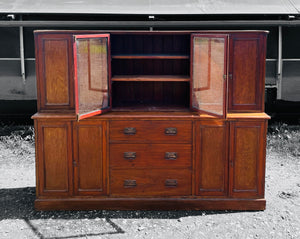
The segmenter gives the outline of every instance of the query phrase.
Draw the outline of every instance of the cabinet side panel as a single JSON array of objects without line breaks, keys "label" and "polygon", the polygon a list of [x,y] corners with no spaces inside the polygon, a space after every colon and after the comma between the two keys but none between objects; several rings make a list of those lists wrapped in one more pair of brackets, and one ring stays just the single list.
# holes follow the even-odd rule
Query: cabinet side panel
[{"label": "cabinet side panel", "polygon": [[50,39],[46,39],[43,41],[44,51],[44,62],[45,66],[44,70],[46,85],[46,105],[69,105],[69,90],[68,67],[68,43],[67,39],[55,39],[57,40]]},{"label": "cabinet side panel", "polygon": [[42,142],[42,167],[39,168],[42,177],[40,177],[42,190],[41,194],[53,193],[54,194],[66,194],[69,190],[68,179],[69,181],[68,164],[68,159],[69,155],[68,148],[68,130],[67,125],[44,125],[40,127],[42,136],[41,138]]},{"label": "cabinet side panel", "polygon": [[214,126],[212,125],[208,126],[204,125],[200,125],[198,129],[200,136],[200,142],[197,142],[196,156],[197,174],[197,188],[196,192],[200,195],[227,195],[227,177],[228,173],[227,160],[226,125]]}]

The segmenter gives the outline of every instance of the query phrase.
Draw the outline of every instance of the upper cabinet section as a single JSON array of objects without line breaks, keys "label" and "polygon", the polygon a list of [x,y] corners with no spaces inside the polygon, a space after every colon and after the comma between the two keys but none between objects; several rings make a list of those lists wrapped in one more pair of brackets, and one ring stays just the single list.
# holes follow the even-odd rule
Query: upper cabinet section
[{"label": "upper cabinet section", "polygon": [[228,107],[228,112],[264,112],[264,106],[265,64],[266,44],[266,33],[251,33],[237,33],[231,34],[230,47],[229,81],[228,98],[229,102]]},{"label": "upper cabinet section", "polygon": [[103,111],[107,110],[111,107],[110,86],[110,73],[109,42],[109,34],[99,34],[95,35],[74,35],[74,57],[75,79],[75,109],[78,120],[102,113]]},{"label": "upper cabinet section", "polygon": [[71,112],[77,115],[78,120],[98,114],[111,109],[115,111],[197,111],[220,118],[226,118],[226,113],[241,112],[264,112],[264,88],[266,37],[266,32],[260,31],[185,32],[175,31],[137,32],[129,31],[119,32],[63,31],[35,31],[38,99],[38,111],[43,112]]},{"label": "upper cabinet section", "polygon": [[74,111],[74,91],[72,47],[72,35],[66,34],[49,34],[37,34],[35,39],[36,51],[36,62],[37,84],[38,110],[41,111]]}]

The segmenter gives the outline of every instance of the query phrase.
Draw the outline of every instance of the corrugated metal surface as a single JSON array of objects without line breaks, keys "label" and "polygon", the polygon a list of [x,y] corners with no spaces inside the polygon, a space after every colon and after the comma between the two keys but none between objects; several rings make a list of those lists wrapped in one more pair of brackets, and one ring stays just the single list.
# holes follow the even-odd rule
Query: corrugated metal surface
[{"label": "corrugated metal surface", "polygon": [[300,11],[300,0],[289,0],[289,1],[295,8],[295,10],[296,8],[299,13]]},{"label": "corrugated metal surface", "polygon": [[66,13],[97,14],[166,14],[300,14],[300,0],[214,0],[126,0],[49,0],[0,0],[0,12],[5,13]]}]

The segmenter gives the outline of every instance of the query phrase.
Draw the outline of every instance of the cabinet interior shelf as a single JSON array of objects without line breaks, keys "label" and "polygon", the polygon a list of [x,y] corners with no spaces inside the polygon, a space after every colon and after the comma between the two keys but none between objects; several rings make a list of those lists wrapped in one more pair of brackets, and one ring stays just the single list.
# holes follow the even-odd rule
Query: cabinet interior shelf
[{"label": "cabinet interior shelf", "polygon": [[131,105],[115,107],[112,108],[112,111],[117,112],[123,112],[121,111],[130,112],[190,112],[189,108],[188,107],[172,105],[173,106],[166,106],[152,105],[148,105],[144,104],[146,105]]},{"label": "cabinet interior shelf", "polygon": [[134,54],[130,55],[112,55],[112,59],[188,59],[190,58],[189,55],[177,55],[159,54],[155,55],[149,54],[150,55],[144,54],[145,55],[139,54]]},{"label": "cabinet interior shelf", "polygon": [[168,82],[188,82],[190,81],[190,77],[189,76],[175,75],[117,75],[112,77],[112,81],[152,81],[161,82],[159,81]]}]

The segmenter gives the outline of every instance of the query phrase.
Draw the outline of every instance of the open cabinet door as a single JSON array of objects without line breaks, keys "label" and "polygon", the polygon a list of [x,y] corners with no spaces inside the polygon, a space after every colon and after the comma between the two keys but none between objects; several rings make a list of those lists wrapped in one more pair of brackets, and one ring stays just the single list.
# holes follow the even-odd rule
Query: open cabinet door
[{"label": "open cabinet door", "polygon": [[222,118],[226,118],[226,101],[227,79],[227,63],[228,41],[228,35],[220,34],[192,34],[191,41],[192,41],[191,54],[191,74],[192,78],[191,91],[191,107],[192,109]]},{"label": "open cabinet door", "polygon": [[100,114],[111,109],[110,78],[111,78],[110,69],[110,41],[109,34],[94,34],[92,35],[75,35],[73,48],[74,54],[75,87],[75,108],[78,122],[82,118],[87,118],[94,115]]}]

